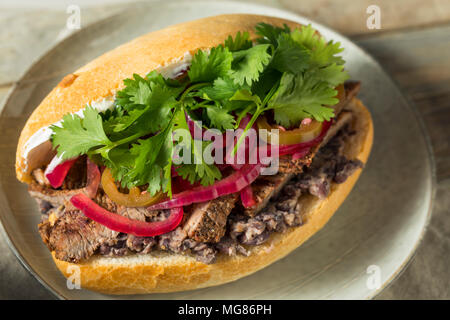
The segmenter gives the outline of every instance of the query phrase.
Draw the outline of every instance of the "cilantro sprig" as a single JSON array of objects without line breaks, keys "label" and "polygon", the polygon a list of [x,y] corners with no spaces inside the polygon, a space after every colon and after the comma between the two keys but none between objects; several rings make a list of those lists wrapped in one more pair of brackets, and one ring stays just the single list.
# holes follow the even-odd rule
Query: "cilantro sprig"
[{"label": "cilantro sprig", "polygon": [[190,135],[181,141],[174,141],[173,134],[177,128],[189,129],[186,120],[187,115],[196,120],[202,120],[205,128],[214,128],[222,131],[238,127],[243,117],[248,114],[252,116],[237,144],[235,151],[247,132],[261,114],[271,110],[275,122],[287,128],[297,126],[305,118],[313,118],[319,121],[330,120],[334,115],[333,109],[328,107],[337,103],[335,87],[349,78],[344,68],[344,61],[340,55],[342,49],[339,43],[324,40],[310,25],[292,31],[286,24],[282,27],[261,23],[255,27],[256,38],[251,39],[249,32],[238,32],[234,37],[230,36],[220,45],[205,51],[200,50],[194,55],[186,76],[180,80],[166,79],[155,70],[144,77],[135,74],[131,79],[124,80],[124,88],[116,93],[114,109],[101,113],[89,105],[80,115],[65,115],[60,124],[52,126],[52,142],[60,157],[68,159],[86,154],[99,163],[110,168],[114,177],[124,188],[145,187],[152,194],[162,191],[171,196],[172,192],[171,178],[174,167],[173,158],[174,152],[183,146],[195,162],[175,166],[177,173],[192,183],[199,182],[203,185],[209,185],[222,176],[216,165],[206,164],[202,161],[203,151],[209,144],[204,142],[198,145]]}]

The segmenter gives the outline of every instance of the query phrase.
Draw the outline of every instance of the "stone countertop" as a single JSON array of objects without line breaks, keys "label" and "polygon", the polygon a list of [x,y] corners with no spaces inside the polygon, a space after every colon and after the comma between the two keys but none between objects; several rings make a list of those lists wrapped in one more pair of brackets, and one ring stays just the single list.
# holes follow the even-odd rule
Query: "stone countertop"
[{"label": "stone countertop", "polygon": [[[321,0],[303,0],[301,7],[296,0],[252,0],[251,2],[276,6],[297,12],[335,28],[349,36],[378,60],[416,104],[429,132],[437,165],[437,192],[430,225],[414,257],[400,276],[378,295],[376,299],[450,299],[450,220],[448,216],[450,208],[450,90],[450,6],[444,1],[433,1],[433,5],[429,6],[415,0],[408,2],[417,12],[403,6],[406,0],[397,1],[395,5],[388,1],[379,1],[387,22],[385,29],[366,31],[359,20],[365,17],[365,9],[370,1],[362,1],[356,6],[342,6],[342,0],[329,1]],[[71,32],[66,26],[68,15],[64,6],[37,7],[6,5],[0,4],[0,107],[12,86],[35,60]],[[0,299],[54,299],[52,295],[24,269],[9,248],[4,238],[0,236],[0,251],[2,255],[0,262]],[[116,4],[82,7],[81,27],[119,12],[128,4]],[[334,7],[343,12],[329,21],[329,12]],[[342,23],[353,17],[354,24]]]}]

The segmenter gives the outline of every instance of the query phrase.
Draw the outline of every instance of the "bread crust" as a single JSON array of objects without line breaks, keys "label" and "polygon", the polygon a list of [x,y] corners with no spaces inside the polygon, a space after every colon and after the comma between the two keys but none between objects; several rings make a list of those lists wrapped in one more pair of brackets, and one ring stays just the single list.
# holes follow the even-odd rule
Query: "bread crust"
[{"label": "bread crust", "polygon": [[[86,261],[76,264],[56,259],[53,251],[52,255],[55,263],[64,276],[69,277],[73,271],[72,266],[78,266],[80,270],[82,288],[109,294],[134,294],[170,292],[190,290],[218,285],[233,281],[253,273],[282,258],[298,247],[326,224],[350,192],[361,173],[360,168],[342,184],[332,184],[331,191],[328,197],[322,201],[312,196],[301,196],[302,206],[306,212],[303,226],[288,229],[285,233],[275,233],[262,245],[251,247],[249,256],[227,256],[219,253],[216,263],[208,265],[197,261],[192,257],[184,255],[171,253],[162,253],[139,255],[117,258],[95,256]],[[349,106],[355,116],[352,125],[357,132],[352,138],[352,142],[345,146],[345,155],[352,159],[357,158],[366,163],[371,149],[373,138],[373,126],[370,113],[358,99],[354,98]]]},{"label": "bread crust", "polygon": [[255,38],[254,27],[258,22],[264,22],[279,26],[286,24],[293,28],[301,26],[295,22],[267,16],[241,14],[215,16],[179,24],[141,36],[106,53],[65,77],[61,81],[46,97],[30,116],[23,129],[20,136],[16,153],[16,174],[19,181],[31,183],[30,169],[26,165],[23,156],[24,145],[33,134],[41,128],[57,122],[67,113],[75,113],[92,101],[97,101],[112,95],[123,87],[123,80],[131,77],[135,73],[145,76],[149,72],[166,65],[182,57],[188,52],[192,54],[197,50],[210,48],[222,43],[230,35],[234,35],[239,31],[248,31],[252,40]]}]

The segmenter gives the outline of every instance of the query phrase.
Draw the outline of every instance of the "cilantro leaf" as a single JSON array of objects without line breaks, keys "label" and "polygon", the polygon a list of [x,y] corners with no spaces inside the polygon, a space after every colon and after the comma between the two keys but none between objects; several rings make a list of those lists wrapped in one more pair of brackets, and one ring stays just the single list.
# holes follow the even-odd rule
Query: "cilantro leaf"
[{"label": "cilantro leaf", "polygon": [[212,86],[205,87],[200,89],[200,96],[209,100],[221,101],[222,100],[231,98],[236,91],[240,89],[240,87],[234,83],[232,79],[228,77],[224,78],[218,78],[213,82]]},{"label": "cilantro leaf", "polygon": [[177,168],[177,172],[183,179],[187,180],[192,184],[199,180],[201,184],[205,186],[214,184],[214,182],[222,177],[220,170],[216,166],[211,164],[211,165],[203,163],[204,164],[185,164]]},{"label": "cilantro leaf", "polygon": [[[148,74],[145,79],[134,73],[134,79],[127,79],[124,81],[127,86],[122,90],[117,93],[117,99],[118,103],[124,106],[126,113],[119,118],[113,126],[113,132],[120,132],[128,128],[140,118],[145,117],[145,127],[139,130],[154,132],[166,126],[168,122],[169,116],[168,115],[170,111],[176,104],[175,98],[183,91],[184,86],[169,86],[166,80],[159,74],[155,71]],[[132,132],[139,132],[136,129]]]},{"label": "cilantro leaf", "polygon": [[90,106],[87,106],[83,112],[83,118],[78,115],[66,114],[63,118],[61,127],[56,125],[50,126],[53,131],[52,138],[52,145],[57,149],[58,155],[64,160],[76,157],[86,153],[92,148],[104,146],[110,144],[110,141],[105,134],[102,123],[102,119],[97,110]]},{"label": "cilantro leaf", "polygon": [[269,103],[268,107],[274,110],[274,117],[276,122],[286,127],[296,124],[306,117],[311,117],[319,121],[330,120],[334,115],[334,109],[322,105],[334,105],[339,101],[335,97],[337,92],[325,82],[301,74],[297,76],[287,73],[282,77],[278,91]]},{"label": "cilantro leaf", "polygon": [[212,86],[206,87],[201,89],[200,91],[203,95],[201,96],[205,99],[211,100],[214,104],[205,105],[205,107],[214,106],[218,105],[229,112],[235,111],[244,108],[248,106],[248,103],[245,101],[239,101],[232,98],[237,92],[243,88],[248,88],[245,86],[240,86],[235,83],[231,78],[227,77],[228,78],[219,78],[215,80]]},{"label": "cilantro leaf", "polygon": [[270,66],[282,72],[289,72],[294,74],[298,74],[308,68],[310,55],[309,50],[302,45],[293,40],[290,34],[282,33],[277,40],[278,46],[274,53]]},{"label": "cilantro leaf", "polygon": [[281,33],[290,33],[291,31],[289,27],[288,27],[285,23],[283,28],[282,28],[262,22],[262,23],[257,24],[255,28],[256,30],[256,34],[260,36],[260,38],[256,39],[257,43],[262,44],[270,44],[276,47],[278,45],[278,41],[277,40]]},{"label": "cilantro leaf", "polygon": [[214,80],[219,77],[223,77],[227,75],[231,69],[231,65],[233,58],[232,54],[227,47],[219,46],[218,47],[212,48],[209,53],[205,51],[199,50],[193,58],[188,74],[189,78],[193,83],[198,82],[209,82]]},{"label": "cilantro leaf", "polygon": [[279,82],[283,73],[273,68],[267,68],[260,76],[257,82],[252,83],[251,92],[259,96],[261,100],[263,100],[271,89]]},{"label": "cilantro leaf", "polygon": [[260,106],[261,104],[261,100],[259,96],[252,94],[249,90],[245,89],[244,89],[237,91],[230,99],[230,100],[249,101],[253,102],[257,105]]},{"label": "cilantro leaf", "polygon": [[[136,156],[134,166],[129,175],[130,180],[138,185],[143,185],[148,184],[148,190],[152,195],[161,190],[162,186],[161,183],[163,178],[162,169],[168,164],[169,158],[165,155],[171,153],[172,143],[170,135],[171,131],[169,128],[155,136],[145,139],[139,140],[139,144],[134,144],[130,151],[132,155]],[[164,153],[160,151],[164,149]]]},{"label": "cilantro leaf", "polygon": [[340,65],[333,63],[325,67],[318,69],[313,69],[311,72],[311,76],[319,80],[326,82],[334,87],[342,83],[349,78],[348,74],[344,69],[344,65]]},{"label": "cilantro leaf", "polygon": [[126,129],[130,126],[150,108],[146,107],[138,106],[129,111],[127,115],[123,115],[121,118],[117,118],[117,119],[116,123],[112,125],[113,127],[113,132],[120,132]]},{"label": "cilantro leaf", "polygon": [[134,92],[133,91],[134,95],[130,97],[130,100],[136,104],[145,105],[147,105],[149,100],[151,96],[151,93],[150,84],[145,81],[138,81],[138,90],[137,88]]},{"label": "cilantro leaf", "polygon": [[124,116],[124,108],[116,104],[113,109],[109,109],[99,115],[102,117],[104,131],[107,136],[111,134],[113,131],[116,124],[120,122],[121,117]]},{"label": "cilantro leaf", "polygon": [[156,104],[142,108],[143,107],[136,107],[129,111],[127,115],[122,117],[120,121],[114,126],[114,132],[120,132],[126,129],[131,128],[127,133],[148,132],[155,132],[165,127],[169,123],[171,109],[178,104],[174,97],[169,98],[160,105]]},{"label": "cilantro leaf", "polygon": [[[104,164],[109,168],[110,168],[114,179],[122,184],[123,178],[127,173],[133,166],[134,162],[134,157],[130,155],[129,148],[126,144],[122,146],[118,147],[111,150],[108,155],[108,158],[103,159]],[[126,187],[127,183],[123,181],[123,186]]]},{"label": "cilantro leaf", "polygon": [[341,64],[345,63],[341,56],[337,56],[337,54],[341,53],[344,49],[340,47],[340,42],[335,43],[332,41],[326,42],[326,40],[317,33],[315,29],[313,29],[311,25],[303,26],[299,29],[294,30],[291,34],[292,39],[299,44],[304,46],[310,50],[311,55],[310,60],[310,64],[314,66],[321,67],[326,66],[331,63]]},{"label": "cilantro leaf", "polygon": [[148,185],[147,190],[152,194],[154,194],[162,189],[162,182],[163,178],[162,170],[167,164],[170,158],[172,150],[171,131],[171,125],[168,125],[165,129],[156,135],[146,139],[140,139],[127,150],[123,148],[117,149],[119,151],[111,152],[110,158],[113,163],[111,167],[113,175],[120,182],[123,187],[131,188],[137,186]]},{"label": "cilantro leaf", "polygon": [[172,155],[171,153],[169,160],[168,160],[166,165],[163,168],[163,174],[162,187],[165,192],[167,192],[168,195],[171,199],[172,197]]},{"label": "cilantro leaf", "polygon": [[220,130],[232,129],[234,128],[235,120],[233,115],[228,112],[229,111],[218,106],[209,106],[206,110],[209,119],[211,124],[214,128],[218,128]]},{"label": "cilantro leaf", "polygon": [[233,70],[230,75],[236,84],[243,85],[246,83],[247,85],[251,86],[253,82],[257,80],[264,69],[270,62],[271,56],[268,50],[270,46],[269,44],[261,44],[245,50],[238,51],[233,54]]},{"label": "cilantro leaf", "polygon": [[[185,163],[178,167],[177,171],[184,179],[188,179],[189,183],[193,183],[200,180],[202,185],[209,185],[213,184],[215,180],[221,178],[221,174],[217,167],[213,164],[207,164],[203,158],[203,154],[204,148],[211,142],[202,141],[200,150],[196,145],[192,137],[189,133],[187,141],[183,139],[180,143],[185,145],[191,153],[191,163],[187,164]],[[189,132],[189,127],[186,121],[184,110],[181,108],[174,118],[174,128],[178,129],[182,129]]]},{"label": "cilantro leaf", "polygon": [[234,39],[233,39],[231,35],[225,40],[225,47],[226,47],[232,52],[248,49],[252,47],[252,41],[250,40],[249,33],[246,31],[241,34],[241,33],[242,32],[238,31]]},{"label": "cilantro leaf", "polygon": [[125,88],[117,92],[116,97],[116,103],[121,106],[126,110],[133,106],[140,101],[147,90],[146,84],[146,80],[137,74],[133,74],[133,79],[126,79],[122,82],[124,82]]}]

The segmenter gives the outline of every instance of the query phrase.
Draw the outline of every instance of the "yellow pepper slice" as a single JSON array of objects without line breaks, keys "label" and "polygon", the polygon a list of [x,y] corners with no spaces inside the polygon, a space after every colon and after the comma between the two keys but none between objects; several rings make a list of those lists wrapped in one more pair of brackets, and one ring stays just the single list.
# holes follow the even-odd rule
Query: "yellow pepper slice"
[{"label": "yellow pepper slice", "polygon": [[274,145],[275,137],[276,133],[271,132],[272,129],[278,129],[278,144],[283,145],[289,145],[301,143],[306,142],[312,140],[320,134],[322,129],[322,123],[317,121],[313,120],[308,124],[301,124],[299,128],[283,131],[279,127],[270,125],[265,117],[262,116],[257,119],[257,125],[259,129],[267,129],[267,142]]},{"label": "yellow pepper slice", "polygon": [[163,197],[163,193],[161,191],[153,196],[148,192],[142,193],[138,187],[131,188],[128,194],[120,192],[117,187],[115,183],[114,179],[109,169],[106,167],[102,174],[101,181],[103,189],[110,199],[114,201],[115,203],[129,207],[142,207],[151,205],[156,203],[160,201]]}]

